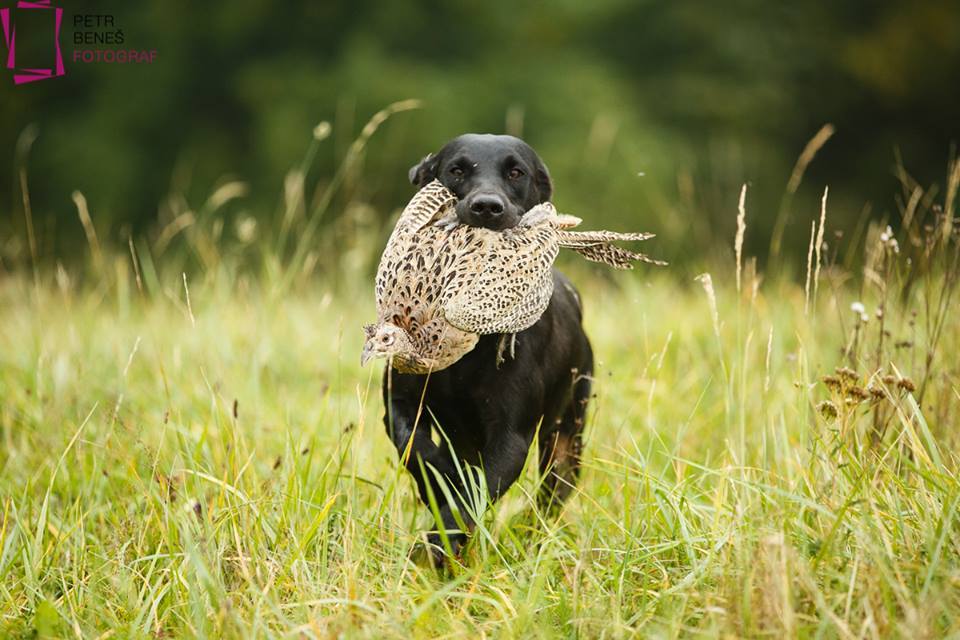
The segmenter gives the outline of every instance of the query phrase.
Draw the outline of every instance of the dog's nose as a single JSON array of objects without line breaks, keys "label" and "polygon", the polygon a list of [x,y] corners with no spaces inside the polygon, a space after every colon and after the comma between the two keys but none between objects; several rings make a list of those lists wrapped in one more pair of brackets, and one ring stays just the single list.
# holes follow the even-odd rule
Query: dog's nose
[{"label": "dog's nose", "polygon": [[500,216],[504,211],[504,201],[497,195],[490,194],[488,195],[479,195],[472,200],[470,204],[470,210],[481,218],[490,219]]}]

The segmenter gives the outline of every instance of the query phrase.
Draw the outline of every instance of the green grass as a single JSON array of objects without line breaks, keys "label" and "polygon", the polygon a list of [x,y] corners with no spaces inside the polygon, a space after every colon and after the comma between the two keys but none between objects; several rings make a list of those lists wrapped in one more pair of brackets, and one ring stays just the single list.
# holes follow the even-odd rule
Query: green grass
[{"label": "green grass", "polygon": [[[460,565],[443,574],[418,561],[414,550],[431,521],[384,432],[377,386],[381,369],[359,369],[360,326],[373,315],[371,295],[360,278],[328,288],[318,282],[279,294],[268,284],[214,270],[189,282],[189,301],[181,276],[159,277],[141,293],[124,258],[106,258],[111,274],[80,286],[66,277],[12,275],[0,280],[0,510],[0,633],[17,637],[263,637],[533,637],[712,636],[933,637],[960,632],[960,481],[957,474],[957,331],[942,336],[921,415],[911,394],[890,383],[884,399],[847,404],[818,379],[848,361],[839,351],[851,337],[853,288],[834,275],[823,276],[815,311],[805,314],[804,287],[783,282],[755,284],[748,274],[738,297],[732,272],[714,275],[720,326],[714,327],[708,298],[698,284],[669,271],[598,277],[598,270],[575,271],[598,361],[581,486],[557,518],[535,512],[536,464],[482,522]],[[887,321],[894,340],[912,328],[918,347],[891,351],[879,368],[889,372],[891,363],[920,384],[924,329],[909,325],[909,304]],[[860,377],[874,372],[872,349],[852,356]],[[888,424],[878,443],[869,437],[878,413]],[[816,405],[831,398],[840,415],[834,420]]]}]

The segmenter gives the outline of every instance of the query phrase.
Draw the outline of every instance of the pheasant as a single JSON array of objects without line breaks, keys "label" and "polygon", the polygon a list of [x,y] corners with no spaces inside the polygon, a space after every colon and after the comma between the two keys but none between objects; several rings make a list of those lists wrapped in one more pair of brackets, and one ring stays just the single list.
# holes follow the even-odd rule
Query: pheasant
[{"label": "pheasant", "polygon": [[364,326],[366,340],[361,357],[361,365],[375,357],[388,358],[393,368],[402,373],[423,374],[447,368],[473,349],[482,334],[515,334],[533,325],[547,308],[553,291],[552,265],[561,247],[571,248],[585,258],[621,269],[632,268],[632,261],[666,264],[614,245],[611,241],[637,241],[652,238],[652,234],[603,231],[576,232],[568,229],[580,223],[580,218],[557,213],[551,203],[539,204],[526,213],[516,227],[500,231],[457,224],[455,213],[456,197],[437,180],[418,191],[401,214],[382,255],[376,278],[377,323]]}]

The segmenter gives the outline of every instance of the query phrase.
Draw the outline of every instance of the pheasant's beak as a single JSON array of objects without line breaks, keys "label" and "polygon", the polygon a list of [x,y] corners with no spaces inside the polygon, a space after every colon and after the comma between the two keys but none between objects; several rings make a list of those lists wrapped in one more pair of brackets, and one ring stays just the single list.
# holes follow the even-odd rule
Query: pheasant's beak
[{"label": "pheasant's beak", "polygon": [[361,367],[365,365],[374,355],[369,342],[364,345],[361,355],[360,360]]}]

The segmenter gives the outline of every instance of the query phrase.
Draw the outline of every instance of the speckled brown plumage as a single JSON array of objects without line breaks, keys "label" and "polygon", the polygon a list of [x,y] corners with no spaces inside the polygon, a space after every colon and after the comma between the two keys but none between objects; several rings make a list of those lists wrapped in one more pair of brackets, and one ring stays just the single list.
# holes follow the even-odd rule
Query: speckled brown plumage
[{"label": "speckled brown plumage", "polygon": [[546,309],[554,289],[551,268],[561,246],[571,248],[586,258],[620,268],[630,268],[632,260],[654,261],[641,254],[612,245],[611,240],[646,240],[651,234],[623,234],[607,231],[577,232],[566,229],[580,222],[577,218],[558,214],[550,203],[541,204],[526,213],[518,226],[500,232],[457,224],[453,213],[456,197],[436,180],[420,190],[403,211],[383,253],[376,277],[377,324],[366,327],[367,340],[361,360],[376,356],[390,357],[394,368],[403,373],[427,373],[448,367],[474,348],[480,334],[517,333],[534,324]]}]

